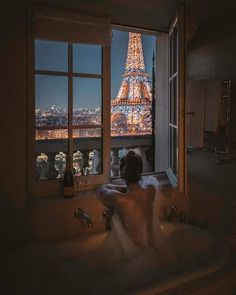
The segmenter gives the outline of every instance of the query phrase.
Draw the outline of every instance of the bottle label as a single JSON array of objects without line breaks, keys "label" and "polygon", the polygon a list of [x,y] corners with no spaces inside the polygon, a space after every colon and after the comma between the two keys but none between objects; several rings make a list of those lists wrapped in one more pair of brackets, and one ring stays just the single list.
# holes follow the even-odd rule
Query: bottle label
[{"label": "bottle label", "polygon": [[64,187],[63,193],[64,195],[64,197],[72,197],[74,193],[74,187],[72,186],[68,186],[70,187]]}]

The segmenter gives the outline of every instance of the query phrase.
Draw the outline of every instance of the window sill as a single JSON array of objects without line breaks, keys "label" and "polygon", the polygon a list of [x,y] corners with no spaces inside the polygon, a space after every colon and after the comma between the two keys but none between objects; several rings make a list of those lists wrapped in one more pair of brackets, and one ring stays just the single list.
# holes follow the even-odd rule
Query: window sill
[{"label": "window sill", "polygon": [[[73,202],[73,200],[75,200],[83,198],[87,198],[91,196],[95,196],[96,194],[97,189],[101,186],[101,184],[89,183],[83,183],[77,184],[75,181],[74,190],[74,196],[70,198],[65,198],[61,192],[56,192],[53,194],[48,195],[43,193],[42,194],[38,193],[37,195],[30,195],[28,199],[29,204],[30,203],[44,202]],[[170,185],[170,181],[166,173],[162,172],[163,173],[152,173],[144,175],[143,174],[143,178],[149,177],[150,176],[154,177],[158,180],[159,186]],[[123,179],[119,178],[113,178],[111,181],[112,184],[120,185],[124,185],[125,183]]]}]

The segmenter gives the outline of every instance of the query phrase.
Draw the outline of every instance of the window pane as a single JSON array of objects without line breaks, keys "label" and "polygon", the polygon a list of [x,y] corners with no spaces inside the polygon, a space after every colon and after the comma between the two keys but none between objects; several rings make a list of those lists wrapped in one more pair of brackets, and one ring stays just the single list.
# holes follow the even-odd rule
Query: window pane
[{"label": "window pane", "polygon": [[102,96],[101,79],[89,78],[74,78],[73,81],[73,125],[80,125],[88,124],[97,125],[101,124],[101,110]]},{"label": "window pane", "polygon": [[173,124],[177,125],[177,114],[178,110],[177,101],[177,77],[175,77],[171,79],[170,84],[170,123]]},{"label": "window pane", "polygon": [[178,35],[177,28],[174,28],[171,34],[169,39],[170,45],[170,53],[169,51],[170,57],[170,77],[171,77],[177,72],[177,68],[178,48]]},{"label": "window pane", "polygon": [[73,160],[74,174],[78,176],[83,175],[94,174],[98,174],[102,173],[102,145],[101,128],[94,128],[90,129],[78,129],[73,131],[73,150],[74,148]]},{"label": "window pane", "polygon": [[74,44],[73,45],[73,71],[79,73],[100,74],[101,74],[102,70],[102,62],[101,64],[102,58],[102,50],[101,46],[95,45]]},{"label": "window pane", "polygon": [[68,43],[48,41],[36,40],[35,41],[35,69],[38,70],[60,71],[68,71]]},{"label": "window pane", "polygon": [[173,75],[174,71],[173,61],[174,59],[174,41],[173,32],[172,32],[169,39],[169,47],[170,63],[170,78]]},{"label": "window pane", "polygon": [[132,32],[128,33],[123,31],[113,30],[111,57],[111,87],[111,134],[112,138],[111,143],[111,177],[119,177],[119,166],[121,157],[130,149],[136,149],[143,159],[143,173],[154,171],[154,142],[155,138],[152,135],[152,120],[154,111],[152,108],[152,79],[153,53],[156,53],[156,36],[140,34]]},{"label": "window pane", "polygon": [[170,127],[170,167],[175,175],[177,175],[177,129],[175,128]]},{"label": "window pane", "polygon": [[68,130],[36,130],[36,141],[35,145],[36,159],[36,180],[47,180],[59,178],[63,177],[65,167],[66,163],[66,155],[68,152],[68,139],[67,141],[68,134]]},{"label": "window pane", "polygon": [[73,138],[88,138],[101,137],[101,128],[87,128],[85,129],[77,129],[73,130]]},{"label": "window pane", "polygon": [[174,36],[173,39],[174,37],[173,44],[174,48],[173,57],[173,72],[175,73],[177,72],[177,68],[178,54],[178,31],[176,27],[175,27],[173,31]]},{"label": "window pane", "polygon": [[65,129],[56,129],[54,130],[36,130],[36,135],[35,139],[38,140],[43,140],[60,139],[64,139],[68,138],[68,131]]},{"label": "window pane", "polygon": [[49,126],[53,125],[58,126],[63,126],[68,124],[68,78],[64,77],[44,75],[35,75],[35,108],[36,122],[36,126],[43,126],[47,125]]},{"label": "window pane", "polygon": [[170,89],[169,96],[170,100],[169,109],[170,119],[170,123],[173,124],[174,118],[173,119],[174,115],[174,100],[173,102],[174,98],[174,85],[173,81],[174,83],[173,79],[172,79],[169,84]]}]

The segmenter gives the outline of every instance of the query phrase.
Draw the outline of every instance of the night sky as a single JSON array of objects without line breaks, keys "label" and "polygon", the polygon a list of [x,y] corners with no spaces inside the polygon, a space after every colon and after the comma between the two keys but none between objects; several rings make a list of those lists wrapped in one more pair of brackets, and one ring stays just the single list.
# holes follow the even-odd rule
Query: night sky
[{"label": "night sky", "polygon": [[[36,83],[35,87],[36,97],[36,107],[45,108],[55,105],[61,108],[67,108],[68,90],[67,77],[57,76],[48,76],[36,75]],[[37,40],[35,44],[35,69],[42,70],[67,71],[68,67],[67,56],[67,43],[61,42],[54,42]],[[115,98],[118,93],[125,67],[128,43],[128,32],[113,30],[111,57],[111,98]],[[74,108],[82,107],[85,108],[91,108],[100,107],[101,97],[101,83],[100,79],[82,78],[74,78],[73,84],[74,100]],[[101,53],[100,46],[80,45],[75,44],[73,48],[74,71],[77,72],[101,74],[101,66],[99,57]],[[146,68],[151,78],[152,68],[152,57],[155,50],[155,43],[156,37],[148,35],[142,35],[144,58]]]}]

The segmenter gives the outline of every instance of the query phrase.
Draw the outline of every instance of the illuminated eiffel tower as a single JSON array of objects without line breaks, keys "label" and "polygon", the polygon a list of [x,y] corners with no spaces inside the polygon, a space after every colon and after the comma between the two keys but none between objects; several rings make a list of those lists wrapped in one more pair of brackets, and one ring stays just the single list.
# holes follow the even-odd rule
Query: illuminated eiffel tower
[{"label": "illuminated eiffel tower", "polygon": [[111,103],[111,136],[132,135],[146,135],[152,133],[152,120],[151,116],[152,98],[151,82],[145,67],[143,54],[141,34],[137,33],[129,33],[128,49],[125,69],[122,82],[117,96]]}]

